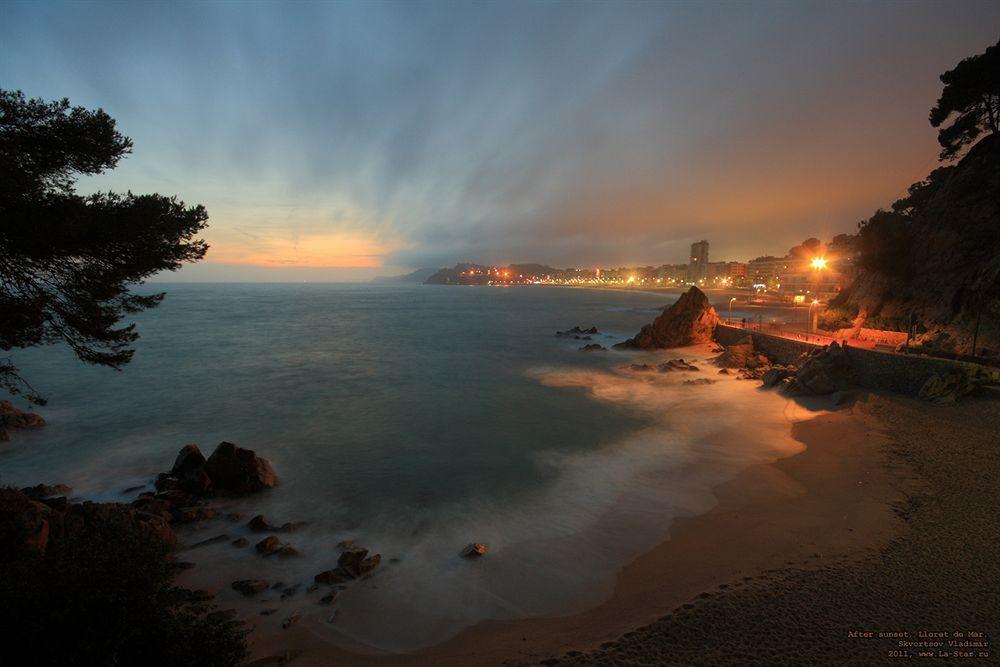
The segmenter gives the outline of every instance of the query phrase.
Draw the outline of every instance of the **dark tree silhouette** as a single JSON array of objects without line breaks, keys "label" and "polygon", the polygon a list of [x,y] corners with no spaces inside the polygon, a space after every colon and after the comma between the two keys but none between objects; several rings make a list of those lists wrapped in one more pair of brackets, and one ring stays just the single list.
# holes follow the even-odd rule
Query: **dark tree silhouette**
[{"label": "dark tree silhouette", "polygon": [[[133,324],[121,325],[124,316],[158,305],[164,294],[136,295],[129,288],[161,270],[176,270],[183,263],[202,259],[208,247],[204,241],[193,237],[206,227],[207,213],[202,206],[189,207],[172,196],[101,193],[81,197],[74,188],[78,176],[99,174],[114,167],[132,149],[132,141],[117,131],[115,120],[103,111],[70,106],[67,100],[51,102],[26,98],[21,92],[0,91],[0,351],[66,342],[83,362],[119,369],[133,357],[131,345],[138,337]],[[13,394],[22,394],[38,405],[45,401],[20,375],[10,358],[0,360],[0,385]]]},{"label": "dark tree silhouette", "polygon": [[[966,146],[972,145],[984,133],[997,134],[1000,121],[1000,41],[995,45],[988,48],[984,53],[963,59],[957,66],[941,75],[940,79],[945,84],[941,96],[930,113],[929,120],[934,128],[942,127],[937,138],[942,147],[940,160],[951,160],[958,156]],[[945,128],[941,126],[952,120]]]}]

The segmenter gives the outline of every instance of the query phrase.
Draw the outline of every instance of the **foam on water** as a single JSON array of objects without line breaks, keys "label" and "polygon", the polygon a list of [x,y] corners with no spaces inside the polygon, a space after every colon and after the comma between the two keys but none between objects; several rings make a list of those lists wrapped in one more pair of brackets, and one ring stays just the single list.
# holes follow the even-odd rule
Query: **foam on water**
[{"label": "foam on water", "polygon": [[[538,449],[534,464],[550,473],[547,483],[504,501],[457,503],[426,513],[384,516],[355,532],[324,534],[314,528],[289,538],[308,555],[293,565],[275,562],[272,577],[308,582],[314,573],[331,566],[332,558],[316,559],[315,554],[332,554],[339,539],[354,539],[391,559],[370,579],[353,584],[337,598],[338,616],[328,624],[329,609],[314,607],[318,592],[277,603],[284,612],[300,611],[314,633],[329,640],[375,651],[407,651],[439,642],[480,621],[571,613],[600,603],[611,595],[617,572],[634,558],[668,537],[673,519],[705,513],[716,503],[711,489],[748,466],[792,455],[803,449],[790,435],[790,422],[815,416],[794,403],[731,376],[718,376],[699,349],[644,356],[650,362],[681,356],[702,366],[702,372],[638,372],[623,368],[535,367],[527,376],[556,392],[583,388],[592,401],[618,404],[648,415],[652,424],[594,451],[572,452]],[[192,576],[192,581],[209,585],[221,570],[236,578],[242,566],[247,576],[260,576],[260,559],[237,556],[224,544]],[[490,555],[474,561],[459,558],[455,546],[480,540],[490,545]],[[716,380],[713,385],[685,385],[683,381],[700,376]]]}]

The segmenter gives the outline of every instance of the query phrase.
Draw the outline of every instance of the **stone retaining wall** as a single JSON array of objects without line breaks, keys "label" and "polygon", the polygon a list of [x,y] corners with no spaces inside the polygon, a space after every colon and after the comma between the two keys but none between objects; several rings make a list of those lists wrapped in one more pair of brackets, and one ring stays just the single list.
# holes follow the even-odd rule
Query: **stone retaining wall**
[{"label": "stone retaining wall", "polygon": [[[886,390],[915,397],[930,375],[945,373],[956,370],[970,371],[979,367],[972,363],[914,355],[895,354],[848,346],[847,352],[861,387],[872,389]],[[782,364],[799,363],[801,355],[825,344],[792,340],[768,334],[720,324],[715,328],[715,339],[723,345],[731,345],[749,335],[753,340],[754,348],[762,352],[774,361]]]}]

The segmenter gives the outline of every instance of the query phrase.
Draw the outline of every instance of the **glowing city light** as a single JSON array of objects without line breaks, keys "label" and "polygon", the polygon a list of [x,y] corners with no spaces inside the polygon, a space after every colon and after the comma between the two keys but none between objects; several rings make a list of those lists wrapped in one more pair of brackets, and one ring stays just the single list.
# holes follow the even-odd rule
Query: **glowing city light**
[{"label": "glowing city light", "polygon": [[811,266],[813,269],[820,270],[827,268],[827,259],[818,257],[811,260]]}]

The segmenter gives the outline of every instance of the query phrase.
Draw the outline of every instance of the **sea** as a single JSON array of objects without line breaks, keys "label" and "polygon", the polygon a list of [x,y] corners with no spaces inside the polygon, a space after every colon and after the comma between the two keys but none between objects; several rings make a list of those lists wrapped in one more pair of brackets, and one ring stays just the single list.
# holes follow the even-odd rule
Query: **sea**
[{"label": "sea", "polygon": [[[481,621],[574,613],[610,598],[618,571],[669,536],[673,520],[705,513],[717,503],[712,490],[748,466],[792,455],[803,447],[791,437],[791,424],[813,414],[754,383],[718,374],[705,347],[649,353],[579,350],[592,342],[608,347],[634,334],[677,298],[677,294],[533,286],[499,288],[419,285],[321,284],[160,284],[141,288],[168,293],[161,306],[133,317],[140,336],[132,362],[119,371],[82,364],[64,345],[14,351],[11,359],[49,403],[39,410],[48,424],[0,444],[0,484],[68,483],[75,499],[128,502],[161,471],[168,470],[181,446],[195,442],[207,456],[222,441],[233,442],[271,460],[281,481],[275,489],[241,499],[219,499],[220,518],[178,530],[183,560],[195,563],[180,583],[216,592],[218,604],[253,615],[257,633],[279,632],[282,619],[296,612],[315,635],[352,650],[375,653],[407,652],[438,643]],[[324,590],[309,591],[314,574],[335,566],[344,541],[382,555],[373,577],[348,584],[331,608],[316,604]],[[280,536],[301,554],[284,560],[256,555],[246,519],[261,513],[273,524],[306,522],[298,531]],[[248,601],[230,588],[232,580],[258,578],[283,586]],[[660,374],[631,367],[681,356],[700,370]],[[489,554],[470,560],[459,554],[472,541],[488,544]],[[554,335],[575,326],[599,328],[588,340]],[[186,548],[219,534],[227,538],[207,546]],[[280,613],[258,617],[262,604],[275,606]],[[246,548],[229,544],[240,536],[250,540]]]}]

